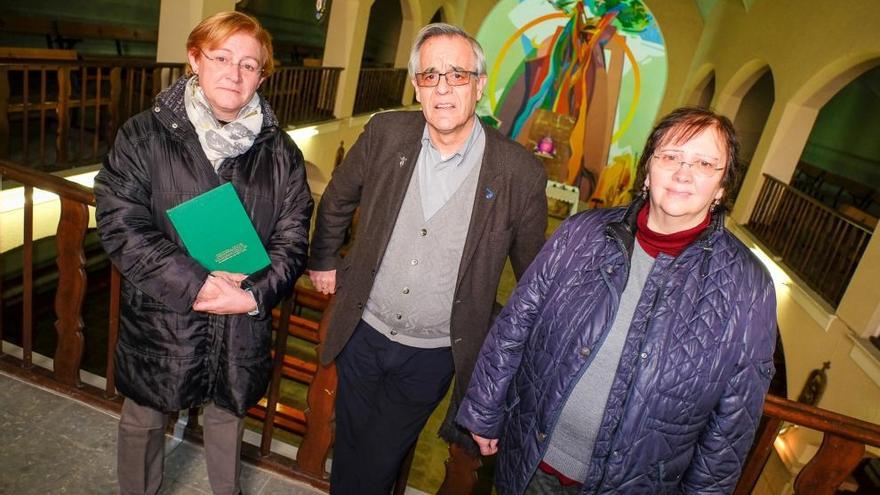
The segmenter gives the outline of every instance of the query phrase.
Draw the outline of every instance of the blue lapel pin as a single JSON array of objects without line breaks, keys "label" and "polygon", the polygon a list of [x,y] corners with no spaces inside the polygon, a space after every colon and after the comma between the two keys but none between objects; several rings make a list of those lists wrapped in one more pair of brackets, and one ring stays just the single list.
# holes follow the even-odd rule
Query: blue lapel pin
[{"label": "blue lapel pin", "polygon": [[488,187],[486,187],[485,190],[485,198],[490,200],[494,199],[495,195],[495,192],[491,189]]}]

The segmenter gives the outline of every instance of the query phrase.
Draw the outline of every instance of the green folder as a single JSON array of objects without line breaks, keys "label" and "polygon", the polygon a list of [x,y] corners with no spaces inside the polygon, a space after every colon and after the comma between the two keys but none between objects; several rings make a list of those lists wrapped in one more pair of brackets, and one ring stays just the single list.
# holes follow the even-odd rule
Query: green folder
[{"label": "green folder", "polygon": [[270,264],[270,259],[249,218],[234,188],[231,183],[226,183],[167,210],[168,215],[190,255],[210,271],[219,270],[236,273],[251,274],[262,269]]}]

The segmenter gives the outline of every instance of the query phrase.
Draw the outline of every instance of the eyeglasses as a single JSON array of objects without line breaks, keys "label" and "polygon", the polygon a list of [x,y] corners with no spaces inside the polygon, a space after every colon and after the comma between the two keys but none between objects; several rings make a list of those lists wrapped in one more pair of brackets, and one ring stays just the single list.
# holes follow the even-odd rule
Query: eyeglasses
[{"label": "eyeglasses", "polygon": [[675,171],[686,164],[691,171],[704,177],[711,177],[715,175],[720,171],[724,169],[724,166],[719,164],[717,159],[702,157],[694,157],[694,160],[690,162],[686,161],[684,152],[676,150],[662,151],[653,155],[655,164],[664,169],[670,171]]},{"label": "eyeglasses", "polygon": [[430,72],[421,72],[415,74],[416,84],[420,87],[433,87],[438,86],[441,76],[445,78],[446,82],[449,86],[460,86],[468,84],[471,80],[471,78],[480,75],[474,71],[453,70],[444,73]]},{"label": "eyeglasses", "polygon": [[[262,67],[257,64],[253,59],[244,59],[238,62],[237,66],[244,74],[251,75],[261,74],[263,71]],[[223,55],[219,55],[212,57],[200,49],[200,51],[204,57],[216,66],[225,69],[236,64],[229,58]]]}]

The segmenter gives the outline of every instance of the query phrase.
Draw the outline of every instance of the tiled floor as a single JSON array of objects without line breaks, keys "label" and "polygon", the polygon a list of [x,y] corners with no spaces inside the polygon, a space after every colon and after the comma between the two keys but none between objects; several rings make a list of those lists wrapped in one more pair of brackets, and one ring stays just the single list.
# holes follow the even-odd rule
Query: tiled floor
[{"label": "tiled floor", "polygon": [[[116,428],[118,417],[0,373],[0,495],[53,494],[96,495],[117,493],[115,469]],[[165,481],[161,494],[197,495],[210,493],[202,447],[191,443],[169,440],[166,450]],[[308,485],[244,464],[241,478],[243,491],[248,495],[316,495],[324,493]]]}]

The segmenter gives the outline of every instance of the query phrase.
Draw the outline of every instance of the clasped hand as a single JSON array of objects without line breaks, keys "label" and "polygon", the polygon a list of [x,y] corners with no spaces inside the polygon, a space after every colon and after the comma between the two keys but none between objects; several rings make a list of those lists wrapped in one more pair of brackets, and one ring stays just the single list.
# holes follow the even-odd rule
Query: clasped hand
[{"label": "clasped hand", "polygon": [[247,313],[257,309],[257,304],[254,295],[240,288],[240,284],[248,276],[243,274],[220,271],[214,271],[207,278],[200,290],[193,305],[193,310],[222,315]]}]

